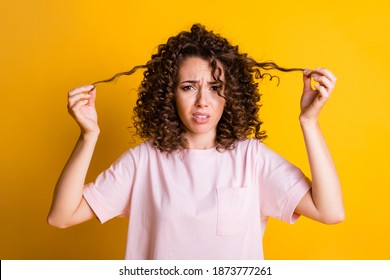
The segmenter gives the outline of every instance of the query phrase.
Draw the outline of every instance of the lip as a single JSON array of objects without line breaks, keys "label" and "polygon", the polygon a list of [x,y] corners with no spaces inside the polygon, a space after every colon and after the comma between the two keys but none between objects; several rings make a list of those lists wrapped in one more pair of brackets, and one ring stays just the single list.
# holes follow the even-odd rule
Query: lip
[{"label": "lip", "polygon": [[196,112],[192,114],[193,118],[192,119],[198,124],[203,124],[207,123],[210,119],[211,115],[207,113],[200,112]]},{"label": "lip", "polygon": [[192,115],[195,117],[208,117],[208,119],[211,115],[207,113],[201,112],[194,112]]}]

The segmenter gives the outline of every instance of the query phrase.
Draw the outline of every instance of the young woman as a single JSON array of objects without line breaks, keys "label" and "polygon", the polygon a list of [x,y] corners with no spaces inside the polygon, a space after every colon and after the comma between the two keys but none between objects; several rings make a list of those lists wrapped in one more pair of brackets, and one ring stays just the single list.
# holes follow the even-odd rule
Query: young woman
[{"label": "young woman", "polygon": [[[282,71],[299,70],[281,68],[270,62],[260,63],[241,53],[224,38],[197,24],[192,27],[190,32],[183,31],[162,44],[146,65],[140,66],[125,74],[130,74],[140,67],[146,68],[134,113],[134,123],[137,133],[146,141],[136,147],[125,152],[110,168],[99,175],[93,183],[85,184],[86,175],[98,136],[100,132],[95,108],[96,88],[92,85],[83,86],[70,91],[68,95],[68,110],[80,127],[81,133],[76,145],[56,185],[52,206],[48,218],[48,224],[62,228],[72,226],[97,217],[102,223],[117,216],[129,216],[128,238],[125,259],[263,259],[262,238],[268,216],[292,223],[301,215],[326,224],[338,223],[345,218],[339,179],[318,123],[320,111],[330,96],[336,81],[335,76],[327,69],[303,70],[304,85],[299,119],[304,137],[311,169],[312,183],[307,179],[299,169],[269,149],[260,141],[266,137],[260,127],[262,123],[258,116],[260,96],[256,80],[265,76],[259,69],[277,69]],[[311,78],[319,84],[311,88]]]}]

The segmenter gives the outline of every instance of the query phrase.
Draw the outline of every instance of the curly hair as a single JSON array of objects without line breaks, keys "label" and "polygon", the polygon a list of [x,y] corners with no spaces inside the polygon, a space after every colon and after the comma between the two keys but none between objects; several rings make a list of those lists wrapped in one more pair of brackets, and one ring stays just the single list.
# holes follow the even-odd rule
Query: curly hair
[{"label": "curly hair", "polygon": [[[235,143],[248,138],[252,135],[261,141],[267,137],[261,129],[262,122],[259,118],[258,113],[261,106],[259,102],[261,97],[256,79],[261,79],[268,75],[270,79],[279,78],[266,73],[261,73],[260,69],[267,70],[276,69],[282,71],[302,71],[302,68],[283,68],[272,62],[265,62],[259,63],[244,53],[240,53],[237,46],[231,45],[226,38],[207,30],[201,24],[194,24],[189,32],[184,31],[175,36],[170,37],[166,43],[158,46],[158,50],[145,65],[139,65],[127,72],[121,72],[109,79],[93,83],[109,82],[122,75],[130,75],[140,68],[146,68],[140,87],[133,118],[136,134],[142,138],[151,141],[157,149],[168,152],[188,148],[188,143],[184,136],[185,128],[179,117],[175,102],[175,97],[179,68],[184,59],[190,57],[198,57],[210,61],[213,78],[219,82],[223,70],[225,81],[225,89],[222,97],[226,100],[223,114],[217,126],[216,147],[219,151],[234,149]],[[219,69],[217,61],[222,65],[223,69]]]}]

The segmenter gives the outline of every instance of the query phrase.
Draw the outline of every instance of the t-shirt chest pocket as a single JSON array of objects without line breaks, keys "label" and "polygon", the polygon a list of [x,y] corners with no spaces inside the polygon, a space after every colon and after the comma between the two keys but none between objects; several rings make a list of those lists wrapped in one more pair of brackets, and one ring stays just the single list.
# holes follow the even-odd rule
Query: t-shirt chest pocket
[{"label": "t-shirt chest pocket", "polygon": [[251,198],[247,187],[232,187],[228,188],[216,188],[217,196],[217,224],[216,235],[240,235],[244,233],[251,215],[250,211],[251,207],[251,203],[250,202]]}]

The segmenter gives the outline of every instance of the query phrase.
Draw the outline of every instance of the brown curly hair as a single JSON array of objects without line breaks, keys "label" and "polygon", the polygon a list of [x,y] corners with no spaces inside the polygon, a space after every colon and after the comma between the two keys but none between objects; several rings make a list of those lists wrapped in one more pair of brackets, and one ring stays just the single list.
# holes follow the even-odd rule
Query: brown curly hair
[{"label": "brown curly hair", "polygon": [[[302,68],[282,68],[272,62],[265,62],[259,63],[238,50],[238,46],[233,46],[224,38],[219,35],[207,30],[201,24],[194,24],[189,32],[184,31],[175,36],[169,38],[166,44],[159,45],[158,50],[145,65],[140,65],[127,72],[118,73],[113,78],[93,83],[109,82],[122,75],[130,75],[140,68],[146,68],[143,80],[139,88],[139,94],[134,111],[133,120],[137,135],[144,139],[150,140],[157,149],[168,152],[188,148],[188,143],[184,136],[185,128],[178,114],[175,102],[175,96],[179,68],[184,59],[190,57],[198,57],[210,61],[213,76],[215,80],[220,81],[221,71],[223,71],[225,78],[225,88],[223,96],[226,101],[224,111],[217,127],[216,147],[219,151],[233,149],[236,142],[246,139],[251,135],[260,140],[266,138],[265,132],[261,130],[262,121],[257,117],[261,105],[259,103],[261,95],[258,90],[258,84],[256,80],[268,75],[270,79],[279,78],[266,73],[261,73],[260,69],[268,70],[275,69],[282,71],[302,71]],[[221,63],[224,69],[218,69],[217,60]]]}]

